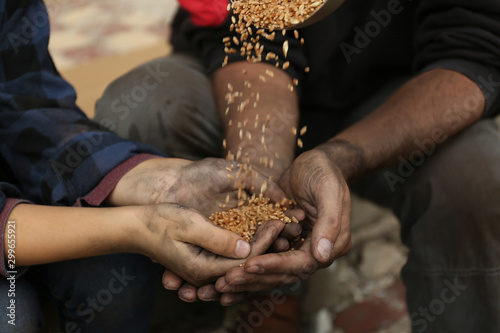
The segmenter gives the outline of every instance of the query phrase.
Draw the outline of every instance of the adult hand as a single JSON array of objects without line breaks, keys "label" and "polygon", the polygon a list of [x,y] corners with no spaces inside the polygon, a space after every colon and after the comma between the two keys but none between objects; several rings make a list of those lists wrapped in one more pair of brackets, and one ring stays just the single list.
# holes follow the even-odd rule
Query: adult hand
[{"label": "adult hand", "polygon": [[[238,182],[242,173],[238,174],[238,163],[216,158],[209,158],[194,162],[182,159],[168,158],[154,158],[141,163],[127,173],[118,183],[108,198],[108,203],[116,206],[133,205],[147,205],[168,202],[177,203],[187,207],[192,207],[207,217],[213,213],[220,210],[219,204],[225,203],[226,197],[230,196],[226,208],[231,208],[236,206],[238,202]],[[253,175],[244,177],[243,184],[244,189],[251,193],[260,193],[261,186],[264,182],[268,183],[264,195],[279,203],[286,195],[275,182],[269,182],[265,176],[254,169],[250,171]]]},{"label": "adult hand", "polygon": [[236,267],[245,262],[244,258],[264,253],[274,241],[285,225],[280,221],[271,221],[262,227],[252,246],[235,233],[216,226],[197,212],[191,209],[175,204],[161,204],[155,206],[139,207],[141,213],[138,217],[142,226],[139,229],[141,233],[138,237],[134,235],[135,244],[138,248],[137,252],[142,253],[164,266],[192,285],[201,286],[213,281],[224,274],[230,269]]},{"label": "adult hand", "polygon": [[[203,301],[214,301],[219,300],[221,304],[226,306],[234,304],[242,300],[246,294],[245,292],[235,293],[219,293],[215,287],[215,283],[210,283],[200,287],[193,286],[192,284],[186,282],[179,276],[170,270],[166,268],[162,278],[162,283],[166,289],[171,291],[178,290],[179,297],[186,302],[193,302],[199,299]],[[257,241],[262,242],[261,238],[268,239],[270,238],[275,240],[266,252],[279,252],[287,250],[289,247],[290,241],[300,235],[302,229],[299,224],[294,223],[284,224],[282,222],[280,228],[275,228],[274,225],[277,221],[269,221],[263,223],[257,230],[251,243],[252,244]],[[299,220],[303,220],[305,213],[300,209],[292,209],[286,213],[289,217],[293,216]],[[262,253],[253,252],[247,259]]]},{"label": "adult hand", "polygon": [[319,149],[314,149],[300,155],[280,179],[280,184],[287,194],[294,198],[307,215],[307,219],[303,223],[303,228],[311,231],[307,236],[301,247],[294,251],[267,254],[250,259],[244,267],[238,267],[233,269],[217,281],[216,288],[220,293],[263,290],[305,279],[318,269],[330,265],[334,259],[344,255],[350,248],[350,220],[351,206],[349,189],[341,170],[335,163],[331,161],[326,153]]}]

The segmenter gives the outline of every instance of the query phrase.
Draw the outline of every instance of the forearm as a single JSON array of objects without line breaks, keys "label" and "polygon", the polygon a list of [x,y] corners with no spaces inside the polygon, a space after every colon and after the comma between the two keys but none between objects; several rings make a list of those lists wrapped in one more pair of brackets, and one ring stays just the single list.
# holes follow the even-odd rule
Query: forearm
[{"label": "forearm", "polygon": [[[137,252],[135,247],[129,235],[136,235],[137,231],[134,207],[112,208],[85,208],[41,206],[25,204],[19,204],[12,211],[9,217],[9,221],[14,221],[16,238],[15,249],[15,258],[17,266],[26,266],[121,252]],[[8,245],[5,241],[5,254],[8,249]]]},{"label": "forearm", "polygon": [[[267,165],[266,174],[278,177],[293,161],[295,149],[295,136],[292,132],[292,128],[297,126],[299,114],[296,91],[291,92],[289,87],[293,85],[291,77],[283,71],[265,63],[250,63],[244,61],[231,64],[216,71],[213,76],[214,87],[221,121],[224,129],[226,142],[226,151],[230,151],[236,157],[241,146],[241,158],[247,153],[251,164],[259,166],[263,169]],[[233,103],[228,103],[227,94],[229,93],[228,84],[232,86],[233,92],[242,92],[244,97],[235,97]],[[241,112],[237,108],[248,99],[248,103]],[[272,169],[268,167],[272,164]]]},{"label": "forearm", "polygon": [[424,144],[435,147],[469,126],[480,118],[484,108],[484,97],[477,85],[461,74],[447,70],[432,70],[414,78],[404,85],[381,106],[365,118],[349,128],[318,148],[325,151],[342,170],[348,182],[367,174],[397,164],[403,159],[407,159],[417,151],[421,151]]}]

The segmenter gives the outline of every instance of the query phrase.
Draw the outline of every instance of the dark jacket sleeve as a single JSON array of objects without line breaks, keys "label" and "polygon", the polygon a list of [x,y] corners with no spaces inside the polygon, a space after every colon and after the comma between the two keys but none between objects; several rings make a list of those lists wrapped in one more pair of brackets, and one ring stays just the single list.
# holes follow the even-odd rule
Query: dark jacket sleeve
[{"label": "dark jacket sleeve", "polygon": [[414,61],[415,70],[423,71],[435,68],[444,68],[457,71],[467,76],[480,87],[486,98],[485,116],[494,111],[498,106],[498,102],[500,90],[500,1],[496,0],[421,0],[418,5],[415,18],[416,27],[415,36],[416,55]]},{"label": "dark jacket sleeve", "polygon": [[[137,155],[146,153],[159,155],[160,153],[148,145],[126,141],[89,120],[75,104],[76,94],[74,90],[57,72],[48,51],[49,27],[46,9],[42,1],[38,0],[0,2],[3,6],[0,18],[0,154],[6,166],[10,169],[23,196],[37,203],[61,205],[74,205],[77,199],[91,192],[108,173],[121,164]],[[37,22],[32,22],[29,18],[36,18]]]}]

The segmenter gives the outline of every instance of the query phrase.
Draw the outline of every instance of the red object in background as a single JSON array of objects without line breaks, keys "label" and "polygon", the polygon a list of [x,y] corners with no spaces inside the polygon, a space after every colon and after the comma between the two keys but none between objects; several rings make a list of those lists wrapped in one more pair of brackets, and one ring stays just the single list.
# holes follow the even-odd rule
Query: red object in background
[{"label": "red object in background", "polygon": [[354,305],[337,315],[334,321],[334,326],[340,328],[347,333],[360,333],[375,332],[381,329],[389,326],[397,321],[407,315],[406,301],[406,289],[400,279],[392,285],[381,291],[379,295],[375,295],[359,304]]},{"label": "red object in background", "polygon": [[198,26],[207,27],[212,27],[221,25],[226,19],[229,14],[227,10],[228,0],[179,0],[180,6],[191,14],[191,19],[194,24]]}]

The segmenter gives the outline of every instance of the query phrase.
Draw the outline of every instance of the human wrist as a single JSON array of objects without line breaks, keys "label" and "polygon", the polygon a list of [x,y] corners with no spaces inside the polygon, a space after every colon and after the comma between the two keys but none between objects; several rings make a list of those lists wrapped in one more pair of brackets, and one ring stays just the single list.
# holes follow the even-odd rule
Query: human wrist
[{"label": "human wrist", "polygon": [[122,252],[135,253],[141,254],[150,257],[152,254],[151,248],[154,243],[154,234],[144,221],[153,221],[151,211],[153,206],[128,206],[126,207],[120,207],[116,209],[118,212],[117,217],[122,221],[117,243],[122,247]]},{"label": "human wrist", "polygon": [[143,225],[140,221],[139,216],[145,206],[125,206],[121,207],[99,208],[90,208],[88,218],[91,219],[90,223],[94,224],[95,232],[99,233],[103,241],[103,245],[102,249],[103,253],[142,253],[142,239],[144,234]]},{"label": "human wrist", "polygon": [[316,147],[311,151],[317,151],[326,154],[330,162],[336,165],[342,173],[347,183],[350,183],[362,176],[365,172],[366,166],[364,154],[362,148],[354,145],[350,141],[339,139],[333,139]]},{"label": "human wrist", "polygon": [[152,159],[158,158],[158,156],[149,154],[137,154],[121,163],[105,175],[94,189],[85,196],[78,198],[76,206],[84,206],[97,207],[102,205],[103,203],[109,205],[119,206],[119,204],[114,204],[112,199],[115,195],[112,192],[120,180],[131,170],[143,162]]},{"label": "human wrist", "polygon": [[169,190],[178,180],[182,167],[193,162],[175,158],[155,158],[140,163],[124,175],[118,182],[106,201],[109,204],[116,206],[139,205],[148,205],[157,204],[163,202],[175,202],[175,193]]}]

